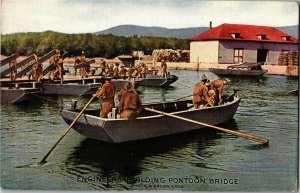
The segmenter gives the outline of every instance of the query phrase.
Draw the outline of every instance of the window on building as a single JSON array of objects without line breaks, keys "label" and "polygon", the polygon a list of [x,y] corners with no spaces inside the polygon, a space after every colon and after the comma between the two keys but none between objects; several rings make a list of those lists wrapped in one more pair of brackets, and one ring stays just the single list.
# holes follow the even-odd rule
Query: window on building
[{"label": "window on building", "polygon": [[235,48],[234,51],[234,63],[239,63],[243,62],[244,49],[242,48]]},{"label": "window on building", "polygon": [[257,34],[257,37],[261,40],[266,40],[267,39],[267,35],[265,34]]},{"label": "window on building", "polygon": [[291,36],[282,36],[282,39],[286,41],[291,41]]},{"label": "window on building", "polygon": [[231,33],[231,37],[234,38],[241,38],[240,33]]}]

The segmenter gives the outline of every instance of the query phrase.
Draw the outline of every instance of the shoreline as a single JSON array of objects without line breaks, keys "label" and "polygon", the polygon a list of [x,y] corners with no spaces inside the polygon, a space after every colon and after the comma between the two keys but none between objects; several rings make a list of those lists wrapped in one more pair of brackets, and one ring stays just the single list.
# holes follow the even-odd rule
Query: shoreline
[{"label": "shoreline", "polygon": [[[223,64],[203,63],[199,63],[199,66],[195,63],[179,62],[167,62],[167,65],[169,69],[183,70],[200,71],[208,71],[210,67],[211,68],[216,68],[225,69],[230,65],[234,65],[232,64]],[[264,64],[266,65],[262,65],[262,68],[269,71],[265,74],[268,75],[273,75],[292,76],[299,76],[298,70],[299,70],[298,66],[286,66],[272,65],[268,65]],[[121,63],[121,61],[117,58],[112,59],[100,58],[86,58],[89,59],[95,59],[95,63],[90,65],[92,66],[90,67],[98,67],[100,64],[100,60],[102,59],[107,63],[109,64],[114,63]],[[74,65],[75,57],[71,57],[73,58],[66,58],[64,61],[64,66],[71,67]],[[148,67],[153,66],[160,67],[160,62],[156,62],[156,64],[153,64],[153,61],[148,61],[142,60],[140,61],[150,66]],[[20,56],[17,58],[17,62],[23,61],[26,57],[27,56]],[[7,56],[0,55],[0,60],[4,60]]]}]

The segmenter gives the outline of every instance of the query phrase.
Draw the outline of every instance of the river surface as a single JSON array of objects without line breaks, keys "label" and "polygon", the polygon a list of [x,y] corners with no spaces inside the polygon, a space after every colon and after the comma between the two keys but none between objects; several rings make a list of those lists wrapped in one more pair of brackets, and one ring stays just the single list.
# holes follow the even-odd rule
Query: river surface
[{"label": "river surface", "polygon": [[[239,89],[239,95],[242,99],[234,119],[219,126],[241,132],[267,138],[271,141],[268,146],[260,145],[253,141],[208,129],[166,137],[122,144],[111,144],[89,139],[71,130],[49,157],[47,163],[43,165],[38,163],[60,137],[67,125],[60,115],[60,110],[67,107],[73,97],[78,99],[78,106],[83,106],[90,99],[71,96],[65,96],[51,97],[56,103],[37,98],[29,103],[21,105],[1,105],[1,187],[7,189],[19,189],[28,190],[32,189],[55,190],[170,190],[199,191],[291,191],[297,189],[298,147],[298,96],[288,95],[288,91],[298,88],[298,79],[281,76],[266,76],[259,80],[255,78],[233,78],[231,84],[225,88],[225,92],[231,94],[233,89]],[[175,99],[192,94],[193,87],[204,72],[212,80],[218,77],[210,72],[182,71],[170,71],[179,77],[178,81],[168,88],[154,88],[138,87],[143,103],[166,101]],[[95,101],[91,106],[95,107],[99,106],[99,101]]]}]

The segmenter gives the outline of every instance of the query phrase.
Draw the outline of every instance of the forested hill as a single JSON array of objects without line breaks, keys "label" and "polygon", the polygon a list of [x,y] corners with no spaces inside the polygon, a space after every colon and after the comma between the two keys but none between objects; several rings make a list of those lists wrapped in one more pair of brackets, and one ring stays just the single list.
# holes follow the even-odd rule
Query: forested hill
[{"label": "forested hill", "polygon": [[147,54],[151,54],[154,49],[189,49],[189,41],[185,39],[154,37],[139,37],[135,36],[131,37],[124,37],[112,35],[98,35],[90,33],[82,34],[66,34],[49,31],[44,32],[35,32],[1,35],[1,55],[10,55],[14,53],[18,53],[21,55],[28,55],[34,52],[41,54],[45,53],[53,49],[59,49],[67,52],[72,56],[76,56],[80,55],[81,51],[84,50],[88,57],[101,57],[112,58],[124,54],[131,54],[132,51],[143,50]]},{"label": "forested hill", "polygon": [[[34,51],[42,54],[53,49],[58,49],[68,51],[71,56],[75,56],[79,55],[83,49],[86,52],[88,57],[104,57],[111,58],[123,54],[130,54],[134,51],[139,50],[143,50],[147,54],[151,54],[154,49],[180,49],[184,50],[189,49],[189,41],[188,39],[208,29],[209,28],[194,28],[172,29],[153,27],[129,26],[118,26],[98,33],[70,34],[60,33],[51,31],[41,32],[35,32],[21,33],[1,35],[1,54],[6,55],[10,55],[14,53],[18,53],[22,55],[27,55],[33,53]],[[287,26],[285,27],[279,27],[277,28],[297,38],[298,38],[298,26]],[[108,35],[103,34],[104,32]]]},{"label": "forested hill", "polygon": [[[94,33],[97,34],[112,34],[118,36],[124,36],[128,37],[137,36],[142,36],[163,37],[171,37],[184,39],[188,39],[194,36],[204,32],[208,30],[210,28],[206,27],[195,27],[187,28],[171,29],[160,27],[149,27],[134,25],[120,25],[102,31],[96,32]],[[297,38],[298,38],[299,25],[294,25],[294,26],[290,26],[274,27],[276,28]]]}]

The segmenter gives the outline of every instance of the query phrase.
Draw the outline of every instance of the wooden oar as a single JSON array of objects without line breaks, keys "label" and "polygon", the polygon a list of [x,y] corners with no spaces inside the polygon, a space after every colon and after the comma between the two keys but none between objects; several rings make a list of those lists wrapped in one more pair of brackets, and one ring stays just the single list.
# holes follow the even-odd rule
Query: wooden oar
[{"label": "wooden oar", "polygon": [[222,131],[226,133],[230,133],[230,134],[234,135],[251,140],[256,141],[262,144],[268,144],[269,142],[269,140],[268,139],[255,136],[239,132],[223,128],[212,125],[205,123],[201,122],[186,118],[171,114],[160,111],[153,109],[145,107],[144,109],[148,111],[154,112],[156,113],[165,115],[171,117],[183,120],[189,122],[201,125],[212,128]]},{"label": "wooden oar", "polygon": [[66,135],[72,127],[74,124],[79,118],[82,114],[88,107],[95,97],[94,95],[88,102],[77,116],[65,131],[61,137],[59,139],[49,151],[43,158],[40,162],[41,163],[47,162],[46,161],[46,160],[51,153],[54,149],[59,143]]},{"label": "wooden oar", "polygon": [[192,94],[187,96],[181,97],[176,99],[175,101],[177,101],[181,99],[182,99],[196,95],[197,94]]}]

